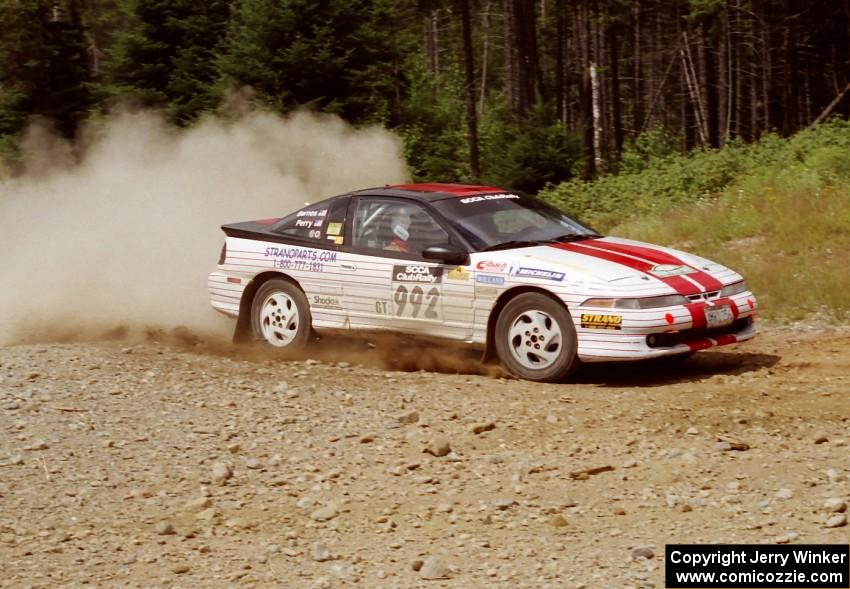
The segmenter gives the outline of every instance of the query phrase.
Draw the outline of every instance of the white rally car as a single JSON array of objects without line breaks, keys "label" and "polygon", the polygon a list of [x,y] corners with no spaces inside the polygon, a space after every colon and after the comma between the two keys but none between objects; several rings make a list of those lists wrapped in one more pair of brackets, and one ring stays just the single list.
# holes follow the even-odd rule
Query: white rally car
[{"label": "white rally car", "polygon": [[207,280],[213,308],[237,319],[235,340],[259,340],[281,348],[306,344],[315,328],[387,330],[447,338],[484,346],[486,358],[498,357],[511,373],[533,381],[561,381],[582,362],[636,360],[687,354],[752,338],[755,334],[756,300],[739,274],[719,264],[672,249],[600,235],[538,199],[495,187],[446,184],[413,184],[361,190],[337,196],[306,207],[283,218],[223,225],[226,238],[217,269]]}]

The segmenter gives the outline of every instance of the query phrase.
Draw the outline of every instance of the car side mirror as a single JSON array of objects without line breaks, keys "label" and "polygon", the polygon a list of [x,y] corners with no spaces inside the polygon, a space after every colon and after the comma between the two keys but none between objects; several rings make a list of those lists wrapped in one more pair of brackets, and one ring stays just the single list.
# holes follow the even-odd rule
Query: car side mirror
[{"label": "car side mirror", "polygon": [[469,260],[469,253],[455,246],[449,245],[442,245],[440,246],[431,246],[422,250],[422,257],[427,260],[432,260],[441,262],[446,264],[461,265],[467,264]]}]

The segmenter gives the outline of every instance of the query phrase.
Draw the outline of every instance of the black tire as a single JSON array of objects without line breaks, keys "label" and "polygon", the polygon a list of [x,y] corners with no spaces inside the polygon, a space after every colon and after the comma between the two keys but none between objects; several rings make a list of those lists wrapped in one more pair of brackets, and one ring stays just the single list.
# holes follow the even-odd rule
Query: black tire
[{"label": "black tire", "polygon": [[[517,296],[507,303],[497,318],[494,335],[496,351],[503,365],[513,374],[524,379],[539,382],[559,382],[574,372],[579,364],[577,353],[577,338],[572,319],[564,305],[541,293],[527,292]],[[560,334],[560,338],[554,336],[555,326]],[[522,324],[527,324],[528,329],[523,329]],[[538,321],[538,329],[532,321]],[[548,336],[552,339],[545,341]]]},{"label": "black tire", "polygon": [[293,283],[283,279],[271,279],[261,285],[253,298],[251,310],[251,328],[254,339],[273,347],[290,350],[300,348],[307,344],[312,333],[312,318],[308,302],[303,292]]}]

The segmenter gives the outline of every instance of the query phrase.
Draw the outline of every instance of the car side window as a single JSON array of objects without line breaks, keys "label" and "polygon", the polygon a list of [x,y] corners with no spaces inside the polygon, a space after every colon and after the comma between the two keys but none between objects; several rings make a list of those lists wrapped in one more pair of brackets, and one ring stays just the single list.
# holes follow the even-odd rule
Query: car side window
[{"label": "car side window", "polygon": [[358,204],[353,227],[353,247],[399,253],[420,257],[423,249],[433,245],[443,245],[449,243],[449,235],[436,221],[424,207],[414,202],[382,199],[361,198]]},{"label": "car side window", "polygon": [[273,227],[273,231],[286,235],[294,236],[299,238],[317,240],[322,239],[328,214],[328,210],[329,202],[325,201],[315,205],[306,207],[286,217],[280,221]]}]

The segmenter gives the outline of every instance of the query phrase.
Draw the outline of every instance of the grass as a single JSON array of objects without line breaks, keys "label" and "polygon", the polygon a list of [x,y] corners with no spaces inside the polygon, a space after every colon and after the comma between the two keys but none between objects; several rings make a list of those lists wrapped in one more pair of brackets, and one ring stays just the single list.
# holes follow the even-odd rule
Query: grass
[{"label": "grass", "polygon": [[[714,191],[701,191],[688,198],[683,194],[662,190],[654,196],[644,190],[653,175],[661,178],[671,174],[671,165],[681,175],[682,162],[663,162],[640,171],[635,193],[619,194],[622,204],[639,197],[647,206],[632,208],[629,213],[612,217],[609,203],[597,202],[578,217],[588,218],[606,233],[680,248],[728,265],[741,273],[759,298],[762,317],[796,322],[817,315],[838,323],[850,320],[850,176],[850,124],[836,121],[825,127],[805,132],[787,140],[770,137],[768,145],[734,146],[723,156],[723,150],[682,156],[693,170],[726,165],[725,171],[715,172],[710,181],[726,176]],[[627,178],[619,176],[618,187],[628,186]],[[741,157],[735,164],[728,165],[732,155]],[[670,187],[669,177],[657,185]],[[585,193],[593,193],[593,186],[584,186]]]}]

